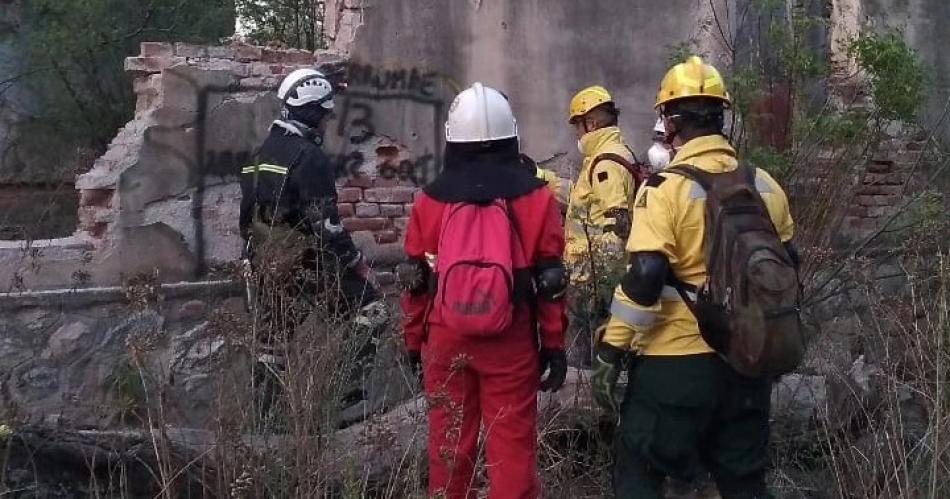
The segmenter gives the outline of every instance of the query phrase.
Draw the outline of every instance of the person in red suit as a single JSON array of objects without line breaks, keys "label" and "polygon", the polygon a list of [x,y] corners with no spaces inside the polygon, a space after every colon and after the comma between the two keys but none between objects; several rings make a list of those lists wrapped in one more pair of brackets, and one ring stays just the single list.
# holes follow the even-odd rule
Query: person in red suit
[{"label": "person in red suit", "polygon": [[443,172],[419,194],[413,206],[405,238],[407,289],[402,299],[404,335],[410,362],[422,371],[429,408],[429,495],[451,498],[475,497],[478,489],[473,479],[480,431],[484,432],[489,498],[537,498],[542,494],[537,470],[537,391],[559,389],[565,380],[567,367],[564,346],[566,318],[563,300],[567,279],[561,258],[564,250],[563,224],[557,200],[545,184],[521,164],[516,121],[506,96],[477,82],[455,97],[446,124],[445,166]]}]

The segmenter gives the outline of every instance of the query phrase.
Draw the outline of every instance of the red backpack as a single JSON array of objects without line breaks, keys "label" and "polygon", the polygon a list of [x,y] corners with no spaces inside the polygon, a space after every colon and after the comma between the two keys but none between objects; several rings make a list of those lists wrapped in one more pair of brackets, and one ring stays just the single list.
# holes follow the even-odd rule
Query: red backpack
[{"label": "red backpack", "polygon": [[444,209],[440,233],[436,268],[437,284],[433,307],[446,326],[468,336],[487,337],[502,333],[510,327],[514,315],[516,290],[515,269],[527,268],[527,264],[522,245],[514,226],[508,203],[499,199],[485,205],[465,203],[451,203]]}]

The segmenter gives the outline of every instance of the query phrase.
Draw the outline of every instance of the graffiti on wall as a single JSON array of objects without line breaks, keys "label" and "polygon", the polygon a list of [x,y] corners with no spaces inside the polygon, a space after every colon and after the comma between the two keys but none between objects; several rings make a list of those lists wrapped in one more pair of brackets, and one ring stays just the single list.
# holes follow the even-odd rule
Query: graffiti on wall
[{"label": "graffiti on wall", "polygon": [[[333,132],[344,150],[335,155],[338,177],[355,176],[366,173],[364,145],[379,135],[393,137],[396,142],[407,142],[402,134],[422,135],[421,148],[415,144],[410,158],[398,158],[392,155],[377,155],[377,164],[372,165],[371,175],[408,182],[421,186],[432,180],[441,169],[441,152],[443,144],[442,126],[446,101],[443,79],[438,73],[417,68],[378,68],[371,65],[354,62],[347,66],[347,91],[339,98],[336,115],[336,125]],[[404,124],[403,116],[410,112],[425,116],[428,126],[418,131],[400,130]]]},{"label": "graffiti on wall", "polygon": [[[325,135],[325,151],[331,159],[339,180],[360,176],[395,180],[408,185],[422,186],[432,180],[441,169],[443,141],[443,124],[447,100],[444,82],[435,72],[414,68],[378,68],[361,64],[350,64],[346,69],[348,89],[336,99],[335,116]],[[176,184],[193,193],[184,197],[189,203],[193,229],[191,236],[200,275],[204,273],[208,248],[205,224],[215,224],[214,217],[219,214],[205,213],[207,188],[231,181],[243,167],[254,163],[257,148],[266,136],[267,124],[276,117],[277,104],[224,109],[221,102],[235,103],[234,92],[271,92],[274,88],[262,86],[213,85],[187,74],[176,74],[177,84],[191,86],[196,100],[194,118],[186,125],[171,125],[151,136],[152,147],[167,149],[161,153],[173,156],[177,164],[185,163],[190,173],[189,180],[140,167],[138,174],[147,174],[150,180],[140,185],[165,183],[166,187],[152,190],[142,196],[148,202],[159,194],[177,192]],[[236,118],[247,124],[231,124]],[[228,113],[240,112],[239,119]]]}]

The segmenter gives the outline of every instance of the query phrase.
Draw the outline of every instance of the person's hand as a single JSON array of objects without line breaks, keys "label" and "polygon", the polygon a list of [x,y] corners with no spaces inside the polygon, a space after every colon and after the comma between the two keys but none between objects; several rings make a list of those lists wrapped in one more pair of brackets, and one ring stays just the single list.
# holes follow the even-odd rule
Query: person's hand
[{"label": "person's hand", "polygon": [[619,403],[614,393],[621,368],[622,360],[626,352],[621,349],[606,343],[599,343],[596,348],[593,363],[592,388],[595,401],[603,408],[613,413],[619,413]]},{"label": "person's hand", "polygon": [[548,391],[555,392],[559,390],[565,382],[567,371],[567,360],[565,351],[552,349],[542,348],[540,352],[540,374],[543,376],[546,371],[548,375],[540,381],[540,391]]}]

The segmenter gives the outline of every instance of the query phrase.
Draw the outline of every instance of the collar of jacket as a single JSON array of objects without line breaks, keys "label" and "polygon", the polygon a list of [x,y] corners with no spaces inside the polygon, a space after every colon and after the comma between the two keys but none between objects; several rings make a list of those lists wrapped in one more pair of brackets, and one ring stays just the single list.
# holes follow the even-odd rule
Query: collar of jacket
[{"label": "collar of jacket", "polygon": [[723,135],[708,135],[695,138],[689,141],[680,148],[669,166],[686,165],[691,165],[710,172],[726,172],[734,170],[738,165],[735,150]]},{"label": "collar of jacket", "polygon": [[298,121],[289,119],[285,120],[275,120],[271,126],[283,129],[286,133],[296,135],[309,140],[319,145],[321,145],[323,141],[321,136],[312,128]]},{"label": "collar of jacket", "polygon": [[621,144],[623,143],[619,127],[615,126],[611,126],[592,131],[585,134],[580,138],[581,148],[585,157],[589,157],[595,155],[606,145],[612,143]]},{"label": "collar of jacket", "polygon": [[510,199],[524,195],[536,189],[546,187],[545,182],[536,177],[536,172],[525,166],[519,156],[517,139],[507,139],[485,147],[474,144],[447,144],[445,151],[444,169],[435,180],[424,188],[424,192],[435,200],[446,203],[466,202],[471,203],[485,203],[497,199]]}]

